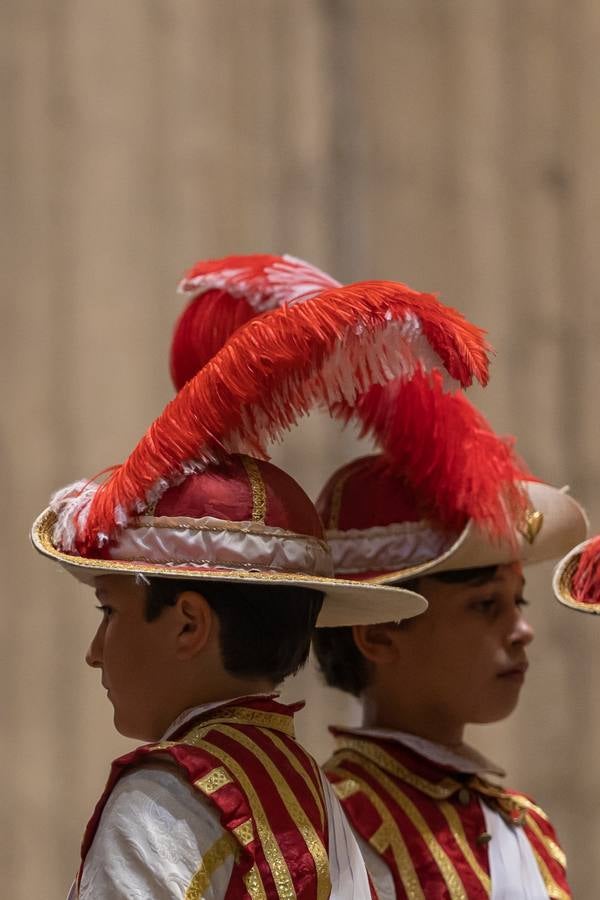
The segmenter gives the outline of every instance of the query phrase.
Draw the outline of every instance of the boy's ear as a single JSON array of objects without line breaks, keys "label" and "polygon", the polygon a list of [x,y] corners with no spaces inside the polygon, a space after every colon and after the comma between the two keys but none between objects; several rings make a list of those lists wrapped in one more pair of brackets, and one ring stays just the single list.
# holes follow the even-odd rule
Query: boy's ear
[{"label": "boy's ear", "polygon": [[217,620],[214,612],[205,598],[201,593],[191,590],[186,590],[179,594],[174,609],[178,631],[176,636],[177,648],[177,655],[179,659],[188,659],[205,649],[211,638],[216,634]]},{"label": "boy's ear", "polygon": [[362,655],[372,663],[382,665],[394,662],[398,658],[399,649],[397,645],[397,638],[398,626],[393,623],[381,623],[383,624],[363,625],[353,626],[353,638]]}]

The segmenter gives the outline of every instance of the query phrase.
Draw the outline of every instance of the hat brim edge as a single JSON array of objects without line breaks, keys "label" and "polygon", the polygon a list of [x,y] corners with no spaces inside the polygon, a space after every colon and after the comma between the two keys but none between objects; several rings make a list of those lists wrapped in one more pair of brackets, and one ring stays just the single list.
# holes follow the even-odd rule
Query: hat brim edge
[{"label": "hat brim edge", "polygon": [[35,520],[31,533],[31,540],[37,551],[61,565],[80,582],[93,587],[95,577],[110,574],[123,574],[165,578],[184,578],[192,580],[221,581],[241,583],[299,586],[324,592],[325,596],[316,627],[337,627],[373,624],[391,621],[399,621],[419,615],[427,609],[427,601],[418,593],[390,585],[381,585],[300,573],[264,572],[248,569],[202,568],[182,565],[172,566],[144,561],[97,559],[74,556],[56,548],[52,540],[52,532],[56,516],[50,508],[46,508]]}]

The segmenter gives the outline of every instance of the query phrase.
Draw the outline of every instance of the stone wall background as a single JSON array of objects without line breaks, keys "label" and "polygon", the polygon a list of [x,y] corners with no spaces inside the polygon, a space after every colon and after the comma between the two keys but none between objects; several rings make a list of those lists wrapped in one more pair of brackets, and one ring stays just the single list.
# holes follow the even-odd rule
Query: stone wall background
[{"label": "stone wall background", "polygon": [[[490,388],[477,398],[497,429],[518,433],[520,449],[536,472],[549,481],[568,484],[587,502],[595,529],[600,527],[600,461],[598,456],[599,312],[600,124],[597,107],[600,67],[600,6],[593,0],[251,0],[55,0],[5,0],[0,9],[3,214],[0,368],[3,392],[0,544],[2,579],[0,871],[5,896],[63,898],[76,864],[81,829],[104,781],[108,760],[127,745],[111,731],[111,716],[95,674],[81,663],[97,614],[84,589],[34,555],[27,541],[28,526],[52,489],[123,458],[171,394],[165,362],[170,330],[181,305],[173,290],[181,270],[196,258],[273,249],[306,257],[346,281],[366,277],[399,279],[441,295],[487,329],[497,352]],[[597,697],[600,686],[600,622],[560,609],[550,597],[548,566],[531,577],[532,618],[538,630],[528,687],[515,717],[472,738],[507,766],[513,784],[534,794],[551,811],[569,853],[575,895],[586,900],[599,896],[600,878],[592,849],[600,840]],[[314,494],[333,467],[355,453],[353,439],[317,417],[308,422],[275,455]],[[329,748],[323,722],[357,715],[351,704],[321,689],[308,672],[287,693],[308,695],[313,714],[303,718],[302,735],[322,759]]]}]

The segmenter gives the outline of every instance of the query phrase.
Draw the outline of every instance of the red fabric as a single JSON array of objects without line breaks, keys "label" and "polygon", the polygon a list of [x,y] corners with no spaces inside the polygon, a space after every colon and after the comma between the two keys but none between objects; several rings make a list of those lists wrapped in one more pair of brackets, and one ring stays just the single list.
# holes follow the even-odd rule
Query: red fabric
[{"label": "red fabric", "polygon": [[[171,746],[144,745],[113,762],[106,788],[87,827],[82,844],[82,860],[79,878],[106,802],[117,781],[131,769],[155,757],[170,760],[204,799],[216,807],[223,827],[234,835],[239,845],[239,853],[225,900],[245,900],[249,897],[242,879],[255,864],[258,868],[268,897],[278,896],[267,858],[252,811],[252,801],[225,761],[226,754],[233,758],[249,779],[260,800],[268,826],[279,846],[289,870],[297,897],[303,900],[317,900],[317,880],[315,863],[292,811],[287,808],[272,777],[254,753],[245,747],[239,737],[249,739],[266,754],[304,812],[326,851],[328,844],[328,822],[321,817],[325,802],[316,763],[287,733],[265,726],[251,724],[243,718],[227,718],[226,711],[234,707],[248,713],[272,713],[292,723],[294,714],[303,704],[286,706],[270,698],[250,698],[236,700],[213,709],[183,726],[171,740],[176,742]],[[227,770],[232,781],[210,794],[202,793],[196,782],[219,766]],[[245,846],[236,836],[234,829],[249,820],[253,823],[254,840]],[[211,749],[186,744],[185,740],[198,726],[202,726],[201,739],[211,745]],[[269,737],[273,733],[298,762],[302,772],[291,766],[286,756]],[[308,785],[309,780],[323,805],[320,810]],[[218,718],[226,717],[225,726]],[[225,727],[233,732],[226,734]]]},{"label": "red fabric", "polygon": [[[228,522],[251,521],[254,511],[252,487],[249,475],[239,456],[232,456],[217,467],[210,467],[202,472],[188,476],[180,485],[167,489],[156,505],[154,515],[159,516],[187,516],[197,518],[209,516]],[[260,460],[255,460],[266,496],[265,524],[300,534],[323,538],[323,531],[320,519],[312,503],[304,491],[287,473],[270,463]]]},{"label": "red fabric", "polygon": [[168,489],[156,504],[155,516],[187,516],[197,518],[210,516],[227,521],[246,521],[252,519],[252,490],[246,470],[238,457],[232,457],[218,467],[211,467],[203,472],[191,475],[181,484]]},{"label": "red fabric", "polygon": [[254,312],[243,297],[235,297],[223,290],[216,289],[207,292],[196,298],[185,308],[176,324],[172,340],[170,355],[170,370],[173,383],[178,391],[193,377],[224,344],[234,331],[254,316]]},{"label": "red fabric", "polygon": [[416,496],[404,479],[395,472],[391,472],[382,454],[359,458],[337,470],[323,488],[315,504],[327,530],[331,528],[340,530],[363,529],[395,523],[417,521],[422,518],[422,510]]},{"label": "red fabric", "polygon": [[[469,900],[482,900],[490,896],[463,851],[442,810],[435,791],[442,789],[445,801],[449,803],[460,821],[467,842],[482,871],[490,877],[487,845],[478,840],[485,831],[485,821],[479,800],[483,798],[500,808],[514,819],[525,811],[524,830],[534,849],[545,863],[557,885],[570,897],[570,892],[565,871],[554,858],[547,845],[537,837],[532,820],[540,827],[548,839],[558,844],[555,832],[541,810],[531,809],[529,799],[515,793],[492,787],[492,793],[502,796],[490,798],[486,792],[486,783],[477,777],[457,772],[432,762],[394,741],[364,737],[338,729],[331,729],[341,740],[341,745],[325,766],[326,774],[334,786],[350,779],[359,787],[341,798],[343,807],[355,831],[381,855],[391,872],[398,898],[409,898],[402,876],[408,873],[399,866],[390,841],[382,852],[376,836],[383,823],[381,814],[369,793],[373,792],[387,811],[405,844],[423,893],[428,899],[445,900],[451,896],[441,870],[423,834],[406,810],[406,800],[416,809],[453,866]],[[382,749],[392,760],[392,765],[375,762],[353,744],[352,748],[342,746],[345,736],[373,750]],[[384,782],[387,777],[398,791],[404,802],[399,802]]]}]

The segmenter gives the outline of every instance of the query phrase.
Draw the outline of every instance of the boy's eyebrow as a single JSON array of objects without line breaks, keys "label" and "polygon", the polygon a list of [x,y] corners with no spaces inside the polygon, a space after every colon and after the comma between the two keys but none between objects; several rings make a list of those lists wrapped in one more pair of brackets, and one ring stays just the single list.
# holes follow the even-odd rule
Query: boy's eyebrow
[{"label": "boy's eyebrow", "polygon": [[102,599],[106,597],[106,593],[107,593],[105,589],[101,587],[97,587],[94,592],[97,599]]}]

